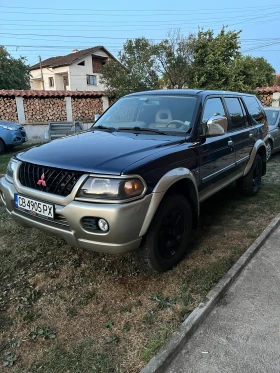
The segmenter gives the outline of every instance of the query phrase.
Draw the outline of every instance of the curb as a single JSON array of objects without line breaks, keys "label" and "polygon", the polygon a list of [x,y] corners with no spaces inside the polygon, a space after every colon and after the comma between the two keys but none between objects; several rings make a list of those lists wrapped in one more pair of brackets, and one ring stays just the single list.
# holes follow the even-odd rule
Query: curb
[{"label": "curb", "polygon": [[206,317],[213,309],[216,304],[220,300],[231,285],[235,281],[242,271],[259,250],[264,243],[280,224],[280,213],[272,221],[256,240],[238,260],[233,266],[223,277],[218,283],[207,295],[199,305],[180,326],[179,330],[174,333],[167,345],[162,348],[148,363],[139,373],[163,373],[170,363],[176,356],[183,346]]}]

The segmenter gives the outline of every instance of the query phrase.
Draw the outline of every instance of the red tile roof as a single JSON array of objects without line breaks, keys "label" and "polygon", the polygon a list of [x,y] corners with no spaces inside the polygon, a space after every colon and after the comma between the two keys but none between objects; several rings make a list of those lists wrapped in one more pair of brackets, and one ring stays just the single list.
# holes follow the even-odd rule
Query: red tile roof
[{"label": "red tile roof", "polygon": [[0,90],[0,97],[55,97],[100,97],[104,96],[104,92],[102,91],[64,91],[32,90]]},{"label": "red tile roof", "polygon": [[[86,55],[93,54],[99,50],[103,50],[106,54],[114,60],[116,60],[114,56],[105,48],[102,46],[97,46],[83,50],[77,51],[64,56],[60,56],[52,57],[42,61],[42,66],[43,68],[48,67],[55,68],[64,66],[68,66],[75,62],[76,61],[86,56]],[[31,70],[39,69],[41,64],[37,63],[29,68]],[[97,55],[96,57],[100,58],[101,57]]]},{"label": "red tile roof", "polygon": [[280,86],[273,86],[269,87],[257,88],[257,92],[260,93],[271,93],[280,92]]}]

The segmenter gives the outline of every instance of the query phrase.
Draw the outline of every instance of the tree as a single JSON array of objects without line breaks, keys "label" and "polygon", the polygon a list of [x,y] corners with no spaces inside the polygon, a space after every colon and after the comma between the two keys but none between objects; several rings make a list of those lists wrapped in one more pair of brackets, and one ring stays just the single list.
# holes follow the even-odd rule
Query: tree
[{"label": "tree", "polygon": [[273,84],[275,77],[275,71],[271,65],[262,57],[241,56],[234,61],[235,86],[235,90],[250,92],[253,92],[256,88]]},{"label": "tree", "polygon": [[12,57],[7,51],[4,46],[0,46],[0,89],[29,89],[29,67],[26,62],[26,57],[21,57],[17,59]]},{"label": "tree", "polygon": [[159,87],[159,81],[157,73],[156,61],[153,53],[153,48],[149,41],[145,38],[138,38],[134,40],[129,40],[124,44],[123,51],[119,53],[119,57],[120,63],[112,60],[107,63],[103,68],[102,75],[103,73],[102,82],[106,86],[108,94],[119,97],[132,92],[155,89]]},{"label": "tree", "polygon": [[191,70],[190,87],[192,88],[209,89],[217,89],[230,90],[233,88],[235,80],[235,75],[233,69],[233,61],[241,56],[239,49],[240,48],[239,35],[241,31],[226,31],[224,26],[220,32],[215,38],[213,30],[206,30],[208,31],[199,30],[197,37],[193,40],[193,61]]},{"label": "tree", "polygon": [[190,79],[190,74],[193,57],[193,47],[194,35],[191,34],[187,37],[183,36],[179,29],[168,32],[167,38],[153,47],[155,56],[158,61],[159,68],[158,71],[162,78],[165,87],[170,88],[181,88],[188,87]]}]

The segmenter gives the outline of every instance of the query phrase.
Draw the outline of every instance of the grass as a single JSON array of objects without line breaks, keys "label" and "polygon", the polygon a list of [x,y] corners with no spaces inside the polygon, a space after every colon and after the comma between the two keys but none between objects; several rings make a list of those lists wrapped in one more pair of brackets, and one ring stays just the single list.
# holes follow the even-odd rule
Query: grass
[{"label": "grass", "polygon": [[[33,229],[24,229],[14,223],[5,211],[4,206],[0,205],[0,365],[3,372],[21,373],[90,372],[134,373],[139,371],[167,340],[171,334],[221,278],[270,222],[280,211],[280,154],[273,156],[268,165],[268,171],[258,195],[248,199],[238,194],[233,184],[202,204],[200,226],[193,234],[185,259],[170,272],[160,275],[150,275],[141,271],[131,255],[117,256],[93,253],[69,247],[63,240]],[[6,156],[0,156],[0,164],[4,165],[4,160]]]},{"label": "grass", "polygon": [[29,148],[39,144],[29,144],[28,143],[14,147],[11,151],[10,149],[7,153],[0,155],[0,175],[5,173],[7,166],[8,163],[13,154]]}]

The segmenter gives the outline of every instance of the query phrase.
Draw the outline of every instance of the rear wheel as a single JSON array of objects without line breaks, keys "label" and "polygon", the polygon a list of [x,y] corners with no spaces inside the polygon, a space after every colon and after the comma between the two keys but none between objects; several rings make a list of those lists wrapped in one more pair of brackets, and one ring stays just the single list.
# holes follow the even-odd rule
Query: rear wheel
[{"label": "rear wheel", "polygon": [[5,153],[6,149],[5,144],[1,138],[0,141],[0,154],[1,154]]},{"label": "rear wheel", "polygon": [[164,272],[170,269],[182,259],[185,253],[190,236],[192,227],[192,212],[189,203],[182,195],[171,195],[164,198],[156,213],[143,243],[137,253],[138,258],[143,267],[154,272]]},{"label": "rear wheel", "polygon": [[257,193],[260,188],[262,175],[262,160],[260,155],[256,154],[254,161],[250,170],[247,175],[237,180],[237,186],[240,190],[245,196],[253,196]]}]

